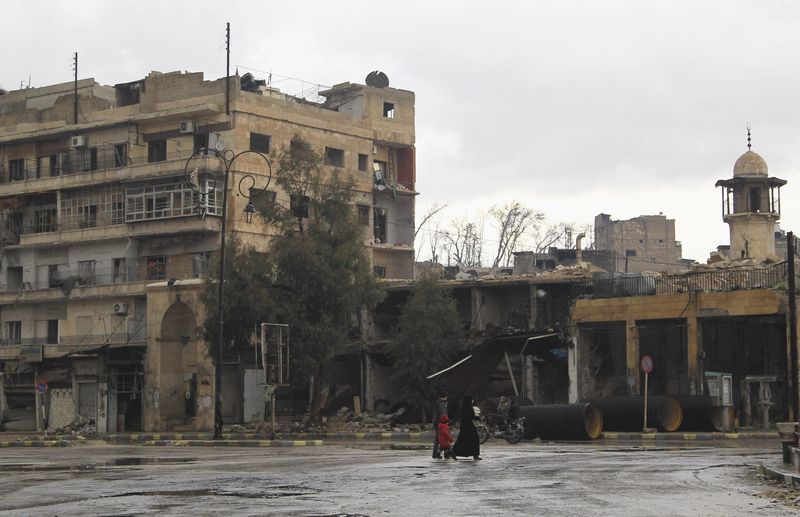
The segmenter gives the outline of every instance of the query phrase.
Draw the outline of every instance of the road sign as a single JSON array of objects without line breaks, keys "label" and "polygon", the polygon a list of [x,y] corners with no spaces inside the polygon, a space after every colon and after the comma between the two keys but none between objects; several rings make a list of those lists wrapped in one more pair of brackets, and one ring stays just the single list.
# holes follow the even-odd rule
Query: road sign
[{"label": "road sign", "polygon": [[42,381],[41,381],[36,384],[36,391],[41,394],[43,394],[48,390],[48,386],[46,382]]},{"label": "road sign", "polygon": [[643,355],[640,360],[640,367],[643,372],[647,374],[652,373],[653,367],[653,361],[652,357],[648,355]]}]

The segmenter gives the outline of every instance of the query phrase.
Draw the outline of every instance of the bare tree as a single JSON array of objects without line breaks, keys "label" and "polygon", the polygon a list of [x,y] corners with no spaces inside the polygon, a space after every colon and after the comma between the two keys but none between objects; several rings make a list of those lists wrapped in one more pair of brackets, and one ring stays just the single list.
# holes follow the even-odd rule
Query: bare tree
[{"label": "bare tree", "polygon": [[574,223],[568,223],[561,222],[552,224],[542,225],[536,228],[533,233],[533,251],[538,254],[547,252],[550,247],[561,245],[564,248],[568,249],[573,247],[572,236],[577,235]]},{"label": "bare tree", "polygon": [[507,266],[511,263],[511,259],[519,241],[530,229],[537,228],[545,218],[544,214],[523,206],[517,200],[505,205],[492,207],[489,212],[498,225],[498,245],[492,267]]},{"label": "bare tree", "polygon": [[451,231],[447,232],[449,258],[448,264],[451,260],[462,266],[469,267],[480,267],[483,250],[483,218],[480,216],[476,222],[468,221],[465,219],[456,220],[451,222]]},{"label": "bare tree", "polygon": [[[437,250],[441,252],[441,245],[442,239],[439,232],[440,224],[440,214],[448,205],[445,203],[441,204],[437,202],[429,208],[418,225],[416,227],[413,236],[418,260],[423,247],[423,242],[427,241],[431,251],[431,259],[434,264],[438,261],[438,254]],[[427,234],[421,230],[428,224]],[[429,227],[434,225],[434,230]]]}]

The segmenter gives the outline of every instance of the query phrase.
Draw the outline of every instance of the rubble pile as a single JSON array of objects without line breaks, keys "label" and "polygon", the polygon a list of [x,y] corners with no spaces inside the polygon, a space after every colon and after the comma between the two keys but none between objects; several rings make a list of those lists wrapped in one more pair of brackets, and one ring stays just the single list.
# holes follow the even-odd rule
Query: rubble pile
[{"label": "rubble pile", "polygon": [[56,434],[68,434],[77,436],[82,435],[91,435],[96,434],[96,427],[94,419],[79,416],[69,424],[62,427],[57,428],[53,430]]},{"label": "rubble pile", "polygon": [[[349,433],[414,432],[426,430],[424,425],[416,424],[397,424],[396,419],[404,413],[404,408],[390,414],[363,412],[357,416],[349,407],[343,407],[332,416],[322,417],[322,424],[313,424],[307,415],[304,419],[288,422],[279,420],[277,423],[276,434],[310,433],[314,434]],[[233,432],[246,432],[267,433],[271,431],[270,423],[266,422],[254,422],[245,427],[235,425],[226,430]]]}]

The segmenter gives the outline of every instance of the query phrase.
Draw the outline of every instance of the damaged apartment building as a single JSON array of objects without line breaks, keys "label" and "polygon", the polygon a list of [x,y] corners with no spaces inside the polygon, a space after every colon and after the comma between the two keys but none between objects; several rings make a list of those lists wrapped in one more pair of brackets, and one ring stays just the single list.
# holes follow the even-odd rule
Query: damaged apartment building
[{"label": "damaged apartment building", "polygon": [[[385,74],[373,73],[367,85],[342,83],[320,92],[319,102],[291,96],[247,75],[208,81],[198,72],[151,73],[142,79],[107,87],[90,79],[0,94],[0,331],[0,410],[7,429],[45,429],[57,429],[80,416],[95,420],[98,432],[213,429],[215,375],[200,331],[205,311],[199,300],[202,277],[219,250],[223,200],[227,200],[227,231],[256,246],[266,246],[270,228],[258,216],[250,223],[241,216],[249,199],[236,187],[247,172],[255,177],[258,187],[268,180],[268,170],[253,156],[234,162],[227,194],[220,183],[199,185],[203,199],[186,174],[187,160],[201,148],[268,153],[287,147],[297,134],[327,156],[328,166],[341,169],[356,180],[355,202],[376,276],[402,280],[413,277],[413,238],[415,193],[414,92],[389,87]],[[259,398],[254,358],[232,355],[223,361],[222,410],[226,423],[250,421],[245,399]],[[278,203],[296,203],[271,182],[270,193]]]},{"label": "damaged apartment building", "polygon": [[[649,379],[649,394],[681,397],[707,394],[719,398],[729,417],[729,428],[737,418],[740,426],[765,425],[790,417],[787,382],[790,378],[786,284],[788,264],[775,254],[775,228],[780,215],[780,189],[787,181],[769,176],[766,161],[749,149],[735,162],[732,178],[720,180],[715,185],[721,187],[723,220],[730,228],[730,260],[697,267],[683,273],[655,274],[595,279],[592,297],[577,300],[572,312],[570,354],[570,400],[575,401],[591,398],[642,394],[643,377],[640,367],[640,357],[647,354],[653,358],[654,367]],[[719,391],[718,378],[730,377],[730,391]]]}]

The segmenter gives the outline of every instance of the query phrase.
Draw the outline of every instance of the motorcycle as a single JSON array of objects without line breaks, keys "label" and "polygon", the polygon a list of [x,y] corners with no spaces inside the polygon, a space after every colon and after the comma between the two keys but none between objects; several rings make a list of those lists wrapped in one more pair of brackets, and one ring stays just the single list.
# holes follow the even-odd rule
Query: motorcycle
[{"label": "motorcycle", "polygon": [[524,417],[518,418],[508,419],[504,422],[498,415],[489,415],[488,420],[481,416],[480,421],[476,427],[481,445],[491,437],[498,439],[502,438],[512,445],[520,442],[524,435]]}]

